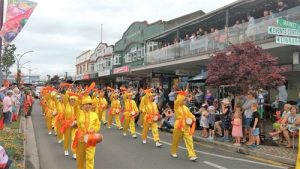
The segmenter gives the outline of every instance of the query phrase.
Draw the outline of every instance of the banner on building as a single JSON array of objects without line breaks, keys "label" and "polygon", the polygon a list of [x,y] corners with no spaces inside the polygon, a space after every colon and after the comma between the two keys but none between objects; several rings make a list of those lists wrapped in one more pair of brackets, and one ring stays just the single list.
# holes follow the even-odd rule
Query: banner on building
[{"label": "banner on building", "polygon": [[25,25],[30,16],[37,5],[37,3],[31,1],[23,0],[8,0],[7,12],[6,17],[6,22],[4,23],[0,32],[0,35],[4,41],[4,42],[8,43],[12,42]]}]

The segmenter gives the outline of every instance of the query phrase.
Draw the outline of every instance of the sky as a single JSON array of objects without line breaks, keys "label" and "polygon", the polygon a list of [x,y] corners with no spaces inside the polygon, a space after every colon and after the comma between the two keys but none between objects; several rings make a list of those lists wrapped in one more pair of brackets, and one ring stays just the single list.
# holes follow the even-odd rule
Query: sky
[{"label": "sky", "polygon": [[[101,24],[103,24],[103,36],[102,41],[110,45],[114,45],[122,36],[122,35],[131,24],[136,21],[148,21],[148,23],[152,23],[158,20],[166,21],[200,10],[206,13],[226,5],[236,0],[211,0],[207,1],[201,0],[111,0],[107,1],[101,0],[31,0],[38,3],[38,4],[26,25],[20,33],[12,43],[16,45],[17,49],[16,54],[21,54],[27,51],[33,50],[34,51],[23,56],[21,63],[30,62],[24,65],[23,72],[27,73],[29,68],[32,69],[31,74],[38,74],[45,78],[47,74],[54,75],[64,75],[66,71],[70,75],[75,75],[75,66],[76,58],[82,51],[90,49],[94,50],[100,41]],[[16,67],[12,67],[12,72],[15,72]]]}]

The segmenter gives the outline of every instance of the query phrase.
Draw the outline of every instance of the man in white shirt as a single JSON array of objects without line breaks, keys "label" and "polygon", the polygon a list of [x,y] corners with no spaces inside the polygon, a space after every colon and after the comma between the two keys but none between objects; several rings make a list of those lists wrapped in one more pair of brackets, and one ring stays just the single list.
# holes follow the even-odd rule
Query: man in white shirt
[{"label": "man in white shirt", "polygon": [[3,109],[4,121],[5,125],[7,125],[11,123],[12,110],[13,102],[11,96],[12,98],[13,93],[12,91],[8,91],[6,95],[3,100]]}]

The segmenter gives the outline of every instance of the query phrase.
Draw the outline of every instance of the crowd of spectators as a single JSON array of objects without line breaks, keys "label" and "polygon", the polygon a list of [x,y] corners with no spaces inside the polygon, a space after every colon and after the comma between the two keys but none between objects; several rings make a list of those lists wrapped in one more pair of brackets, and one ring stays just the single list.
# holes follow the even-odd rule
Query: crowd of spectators
[{"label": "crowd of spectators", "polygon": [[[227,41],[234,44],[246,41],[254,41],[258,38],[265,38],[270,37],[265,33],[267,29],[267,25],[263,27],[264,31],[261,35],[257,33],[256,20],[254,16],[249,13],[245,19],[236,20],[234,24],[222,27],[217,28],[213,27],[205,29],[201,27],[189,33],[187,33],[183,36],[178,38],[176,36],[173,40],[173,42],[167,41],[169,42],[162,42],[158,49],[164,48],[173,45],[177,45],[185,42],[186,41],[190,41],[191,43],[196,40],[201,38],[206,40],[205,45],[207,49],[222,49],[227,46]],[[288,5],[282,0],[278,0],[276,8],[272,9],[268,9],[264,10],[262,14],[257,19],[263,20],[267,20],[276,17],[276,14],[283,11],[288,9]]]}]

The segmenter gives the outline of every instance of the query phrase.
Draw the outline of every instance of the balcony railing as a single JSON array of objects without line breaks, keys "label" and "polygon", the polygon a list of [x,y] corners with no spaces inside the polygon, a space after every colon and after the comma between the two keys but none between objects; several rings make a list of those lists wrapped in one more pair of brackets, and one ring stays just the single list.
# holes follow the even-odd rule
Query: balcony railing
[{"label": "balcony railing", "polygon": [[287,10],[280,13],[276,13],[271,16],[260,18],[255,20],[255,24],[249,25],[246,23],[216,31],[212,33],[191,39],[186,41],[182,41],[178,43],[162,48],[147,53],[145,61],[146,65],[156,64],[195,56],[213,52],[225,49],[230,43],[235,44],[244,43],[242,42],[251,41],[260,42],[264,40],[271,39],[275,37],[274,35],[268,35],[268,26],[278,26],[276,22],[277,18],[284,18],[288,20],[299,21],[300,19],[300,6],[298,6]]}]

